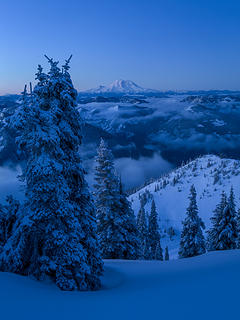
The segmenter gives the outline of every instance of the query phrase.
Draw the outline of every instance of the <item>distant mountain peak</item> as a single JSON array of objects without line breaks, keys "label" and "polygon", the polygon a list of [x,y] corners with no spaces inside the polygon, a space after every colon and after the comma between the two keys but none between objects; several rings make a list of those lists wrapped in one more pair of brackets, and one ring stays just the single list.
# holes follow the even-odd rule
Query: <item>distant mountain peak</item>
[{"label": "distant mountain peak", "polygon": [[116,80],[110,84],[108,88],[111,90],[109,91],[118,92],[116,91],[123,92],[140,92],[145,91],[145,89],[141,87],[132,81],[130,80],[125,80],[119,79],[121,80]]},{"label": "distant mountain peak", "polygon": [[85,91],[85,92],[90,93],[106,93],[125,94],[132,94],[148,92],[157,91],[155,90],[146,89],[138,85],[134,82],[130,80],[126,80],[120,79],[114,81],[109,85],[107,86],[101,85],[96,88]]}]

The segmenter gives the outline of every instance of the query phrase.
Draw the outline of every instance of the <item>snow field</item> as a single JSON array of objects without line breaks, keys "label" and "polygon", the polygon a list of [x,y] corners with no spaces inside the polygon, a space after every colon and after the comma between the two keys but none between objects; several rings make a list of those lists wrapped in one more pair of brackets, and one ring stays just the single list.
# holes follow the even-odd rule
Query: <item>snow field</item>
[{"label": "snow field", "polygon": [[38,282],[29,278],[7,273],[0,273],[0,295],[1,319],[37,320],[42,319],[90,319],[117,319],[192,319],[235,319],[239,311],[238,300],[238,289],[240,285],[239,271],[240,267],[240,250],[213,252],[197,257],[166,262],[152,261],[139,261],[105,260],[105,272],[102,279],[103,287],[100,291],[90,292],[62,292],[52,283]]}]

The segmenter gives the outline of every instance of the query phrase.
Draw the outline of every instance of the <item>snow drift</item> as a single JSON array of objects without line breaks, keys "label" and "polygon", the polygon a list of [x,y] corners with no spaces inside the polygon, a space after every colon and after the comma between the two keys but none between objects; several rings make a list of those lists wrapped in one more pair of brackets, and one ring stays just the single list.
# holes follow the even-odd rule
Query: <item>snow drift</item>
[{"label": "snow drift", "polygon": [[105,261],[105,273],[102,281],[104,286],[100,291],[90,292],[61,292],[51,283],[38,282],[25,277],[6,273],[0,273],[0,298],[1,318],[11,320],[16,318],[20,320],[37,319],[85,319],[89,320],[94,319],[139,319],[195,319],[235,319],[238,312],[238,289],[240,285],[239,271],[240,267],[240,250],[213,252],[197,257],[166,262],[152,261]]}]

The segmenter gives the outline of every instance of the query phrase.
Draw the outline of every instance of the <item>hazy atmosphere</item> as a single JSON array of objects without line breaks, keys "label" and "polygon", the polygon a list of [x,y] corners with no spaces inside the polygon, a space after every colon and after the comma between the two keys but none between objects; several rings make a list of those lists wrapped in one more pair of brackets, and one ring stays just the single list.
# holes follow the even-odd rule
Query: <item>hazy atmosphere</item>
[{"label": "hazy atmosphere", "polygon": [[0,94],[19,93],[23,88],[23,84],[33,80],[37,65],[41,62],[44,53],[62,60],[73,53],[72,68],[72,77],[77,90],[86,89],[111,82],[116,79],[130,79],[144,87],[162,90],[197,90],[222,89],[239,90],[240,64],[239,58],[240,40],[240,3],[236,0],[223,1],[215,0],[208,1],[182,0],[114,1],[83,1],[71,0],[67,1],[43,0],[39,2],[24,0],[14,0],[10,1],[1,1],[0,7],[2,14],[0,23],[1,31],[1,51]]}]

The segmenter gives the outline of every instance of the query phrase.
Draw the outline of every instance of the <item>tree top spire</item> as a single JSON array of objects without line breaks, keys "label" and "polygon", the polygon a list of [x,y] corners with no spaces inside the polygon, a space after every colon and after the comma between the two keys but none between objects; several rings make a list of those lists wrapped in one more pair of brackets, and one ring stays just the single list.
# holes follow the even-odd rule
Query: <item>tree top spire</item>
[{"label": "tree top spire", "polygon": [[65,64],[62,66],[65,72],[67,72],[70,68],[69,64],[72,58],[72,53],[69,58],[65,60]]}]

